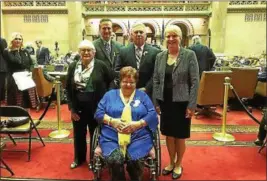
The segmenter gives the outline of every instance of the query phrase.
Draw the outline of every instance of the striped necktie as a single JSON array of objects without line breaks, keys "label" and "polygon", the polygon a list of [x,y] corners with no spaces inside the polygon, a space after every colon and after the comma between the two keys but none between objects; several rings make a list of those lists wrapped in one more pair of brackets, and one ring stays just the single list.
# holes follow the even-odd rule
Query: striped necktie
[{"label": "striped necktie", "polygon": [[137,61],[137,69],[139,69],[142,56],[142,49],[141,48],[137,48],[135,52]]},{"label": "striped necktie", "polygon": [[109,43],[107,42],[105,42],[104,47],[106,51],[106,52],[110,58],[111,51],[111,48]]}]

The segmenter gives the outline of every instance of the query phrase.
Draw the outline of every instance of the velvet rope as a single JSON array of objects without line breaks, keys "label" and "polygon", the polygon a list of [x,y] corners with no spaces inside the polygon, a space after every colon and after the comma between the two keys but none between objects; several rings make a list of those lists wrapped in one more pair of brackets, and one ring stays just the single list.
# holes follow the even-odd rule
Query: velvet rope
[{"label": "velvet rope", "polygon": [[47,113],[48,109],[51,104],[52,100],[54,97],[55,96],[53,96],[55,91],[55,87],[53,87],[52,90],[52,92],[49,98],[48,103],[44,111],[40,117],[39,120],[42,120],[46,113]]},{"label": "velvet rope", "polygon": [[245,106],[236,92],[233,86],[231,89],[233,93],[238,100],[240,104],[241,104],[245,111],[249,116],[251,118],[252,118],[253,121],[259,124],[260,124],[260,121],[255,118],[249,111],[246,106]]}]

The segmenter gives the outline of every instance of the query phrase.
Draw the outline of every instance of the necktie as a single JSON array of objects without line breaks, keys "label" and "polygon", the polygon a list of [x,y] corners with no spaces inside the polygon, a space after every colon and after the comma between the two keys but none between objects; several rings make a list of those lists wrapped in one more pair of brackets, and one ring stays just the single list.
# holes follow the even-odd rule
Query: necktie
[{"label": "necktie", "polygon": [[106,51],[106,52],[110,58],[111,51],[111,48],[109,43],[106,42],[104,45],[104,47]]},{"label": "necktie", "polygon": [[139,69],[140,64],[142,56],[142,49],[141,48],[137,48],[135,54],[136,52],[137,65],[137,69]]}]

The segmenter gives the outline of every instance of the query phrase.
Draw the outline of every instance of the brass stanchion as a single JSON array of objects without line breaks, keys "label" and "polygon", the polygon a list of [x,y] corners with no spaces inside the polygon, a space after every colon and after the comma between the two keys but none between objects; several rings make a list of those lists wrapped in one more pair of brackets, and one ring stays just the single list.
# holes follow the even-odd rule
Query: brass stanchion
[{"label": "brass stanchion", "polygon": [[227,113],[228,99],[228,95],[229,87],[231,86],[230,82],[230,78],[229,77],[225,77],[225,81],[224,86],[225,84],[224,99],[223,113],[222,126],[222,132],[218,133],[214,133],[213,136],[214,139],[220,141],[234,141],[235,139],[233,135],[226,133],[226,119]]},{"label": "brass stanchion", "polygon": [[67,130],[62,130],[61,115],[61,109],[60,92],[60,84],[61,86],[60,77],[58,76],[56,76],[56,80],[55,85],[56,83],[57,97],[56,95],[57,103],[57,116],[58,126],[58,130],[52,131],[49,135],[49,137],[54,138],[64,138],[69,136],[70,132]]}]

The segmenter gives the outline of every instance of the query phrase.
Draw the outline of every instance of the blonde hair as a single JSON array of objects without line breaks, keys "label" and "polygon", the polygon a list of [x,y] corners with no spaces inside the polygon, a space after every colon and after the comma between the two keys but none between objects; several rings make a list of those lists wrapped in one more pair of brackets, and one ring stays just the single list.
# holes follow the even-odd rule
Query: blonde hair
[{"label": "blonde hair", "polygon": [[166,34],[171,32],[174,33],[181,38],[179,39],[182,39],[182,32],[180,28],[176,25],[168,25],[165,30],[164,35],[164,36],[168,35]]},{"label": "blonde hair", "polygon": [[[169,33],[175,33],[180,39],[181,41],[182,39],[182,32],[180,28],[176,25],[168,25],[165,30],[164,33],[164,37],[167,37],[166,36],[168,32]],[[163,45],[166,49],[167,47],[167,42],[165,38],[164,39]]]},{"label": "blonde hair", "polygon": [[13,32],[11,35],[10,42],[8,48],[10,50],[14,49],[13,48],[13,43],[12,43],[18,35],[19,36],[20,36],[22,40],[21,46],[20,49],[23,49],[24,48],[23,43],[23,37],[21,33],[19,32]]}]

